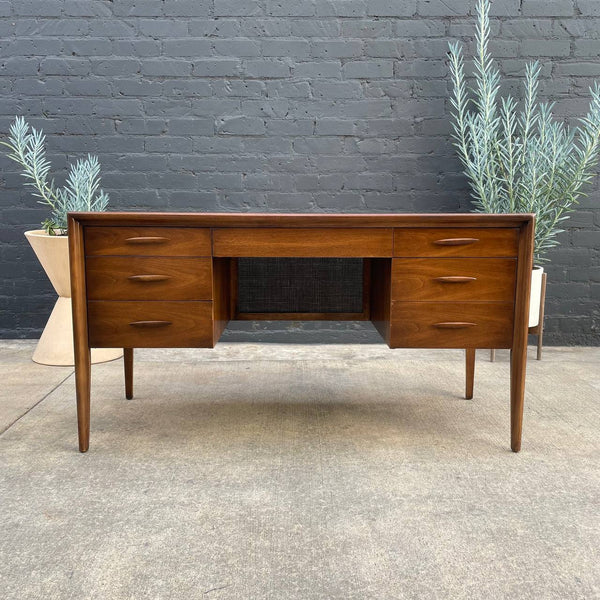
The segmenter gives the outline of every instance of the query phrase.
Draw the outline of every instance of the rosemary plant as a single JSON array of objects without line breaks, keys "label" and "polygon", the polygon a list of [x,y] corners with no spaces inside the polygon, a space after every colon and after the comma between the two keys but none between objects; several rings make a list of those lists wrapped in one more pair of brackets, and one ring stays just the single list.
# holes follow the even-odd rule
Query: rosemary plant
[{"label": "rosemary plant", "polygon": [[474,61],[474,86],[468,89],[465,77],[463,52],[459,43],[451,43],[449,53],[453,92],[451,99],[454,143],[471,187],[476,211],[490,213],[536,213],[535,258],[539,263],[545,260],[544,254],[559,243],[555,236],[562,232],[561,224],[584,194],[583,189],[593,178],[600,151],[600,86],[597,82],[591,90],[591,101],[588,114],[579,120],[579,126],[572,128],[553,117],[554,103],[538,102],[540,67],[538,62],[528,64],[525,72],[523,105],[511,96],[499,98],[500,74],[490,55],[489,0],[477,0],[476,54]]},{"label": "rosemary plant", "polygon": [[54,180],[47,181],[51,165],[46,157],[45,144],[45,136],[42,131],[31,128],[22,117],[16,117],[9,130],[8,142],[0,142],[9,149],[7,156],[22,166],[22,176],[27,179],[25,184],[34,188],[33,195],[39,198],[38,203],[50,206],[52,216],[41,224],[43,228],[49,235],[67,235],[67,212],[72,211],[105,211],[109,197],[100,187],[100,165],[96,156],[89,155],[70,166],[64,187],[60,188],[55,186]]}]

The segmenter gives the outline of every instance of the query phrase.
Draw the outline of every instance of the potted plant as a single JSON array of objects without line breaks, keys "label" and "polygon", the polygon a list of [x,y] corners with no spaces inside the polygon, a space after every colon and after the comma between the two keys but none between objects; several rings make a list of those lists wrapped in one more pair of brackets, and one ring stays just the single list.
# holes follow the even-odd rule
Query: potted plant
[{"label": "potted plant", "polygon": [[547,261],[546,252],[559,244],[557,237],[562,231],[561,226],[584,194],[583,187],[592,180],[600,149],[600,87],[597,83],[591,90],[591,102],[587,116],[579,120],[579,126],[572,128],[553,117],[553,103],[539,102],[537,97],[541,65],[537,62],[526,65],[522,106],[513,96],[499,97],[500,74],[490,55],[489,0],[478,0],[477,9],[478,20],[475,39],[474,85],[469,88],[465,79],[463,54],[460,43],[451,43],[449,53],[453,93],[451,99],[454,143],[471,188],[475,211],[489,213],[536,213],[536,222],[529,327],[538,326],[542,285],[543,262]]},{"label": "potted plant", "polygon": [[[39,198],[38,202],[51,208],[51,216],[42,223],[42,229],[24,232],[27,238],[59,297],[33,354],[33,360],[41,364],[60,366],[69,366],[74,364],[68,244],[67,233],[67,212],[72,211],[104,211],[108,203],[108,196],[100,187],[100,167],[97,157],[90,155],[70,166],[65,185],[62,189],[55,186],[54,180],[47,181],[51,165],[46,158],[45,137],[42,131],[30,127],[23,118],[17,117],[10,127],[8,141],[0,143],[8,149],[7,156],[22,167],[22,176],[28,181],[24,184],[33,188],[33,195]],[[118,358],[122,353],[121,349],[97,349],[92,352],[92,362],[101,362]]]}]

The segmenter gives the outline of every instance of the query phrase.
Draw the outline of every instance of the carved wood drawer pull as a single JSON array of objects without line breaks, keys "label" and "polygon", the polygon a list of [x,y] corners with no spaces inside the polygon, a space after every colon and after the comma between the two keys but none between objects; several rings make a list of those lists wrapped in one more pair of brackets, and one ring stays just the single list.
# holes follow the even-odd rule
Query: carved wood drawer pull
[{"label": "carved wood drawer pull", "polygon": [[132,237],[125,240],[127,244],[136,244],[140,245],[145,244],[161,244],[169,240],[168,238],[156,236],[141,236],[139,237]]},{"label": "carved wood drawer pull", "polygon": [[147,328],[156,328],[168,326],[172,324],[170,321],[150,320],[146,321],[140,321],[130,322],[129,325],[134,327]]},{"label": "carved wood drawer pull", "polygon": [[446,283],[466,283],[478,280],[476,277],[458,276],[443,276],[441,277],[434,278],[434,280],[439,282]]},{"label": "carved wood drawer pull", "polygon": [[447,238],[445,239],[435,240],[433,243],[437,245],[448,246],[452,246],[469,245],[480,241],[476,238]]},{"label": "carved wood drawer pull", "polygon": [[468,322],[442,322],[433,324],[434,327],[442,329],[461,329],[473,327],[477,325],[476,323]]},{"label": "carved wood drawer pull", "polygon": [[146,275],[133,275],[128,277],[129,280],[136,282],[157,282],[164,281],[170,279],[170,276],[165,275],[153,274],[148,274]]}]

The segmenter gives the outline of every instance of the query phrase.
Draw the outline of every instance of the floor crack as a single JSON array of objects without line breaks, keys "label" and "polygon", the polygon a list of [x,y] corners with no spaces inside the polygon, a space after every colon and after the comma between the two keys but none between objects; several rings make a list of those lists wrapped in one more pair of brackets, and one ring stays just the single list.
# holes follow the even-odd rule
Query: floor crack
[{"label": "floor crack", "polygon": [[74,373],[74,369],[63,379],[57,384],[49,391],[43,395],[41,399],[31,406],[23,413],[10,423],[4,428],[0,430],[0,436],[2,435],[10,428],[36,407],[64,383]]},{"label": "floor crack", "polygon": [[231,586],[231,584],[227,584],[219,587],[212,588],[203,592],[203,596],[204,595],[211,593],[211,592],[221,590]]}]

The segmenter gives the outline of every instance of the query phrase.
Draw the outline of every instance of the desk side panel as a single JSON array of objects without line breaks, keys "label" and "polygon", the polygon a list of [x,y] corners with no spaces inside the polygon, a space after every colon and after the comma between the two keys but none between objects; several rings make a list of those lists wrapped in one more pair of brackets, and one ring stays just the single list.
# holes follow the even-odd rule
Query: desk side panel
[{"label": "desk side panel", "polygon": [[213,287],[213,345],[217,343],[231,318],[231,259],[227,258],[213,258],[213,279],[212,283]]},{"label": "desk side panel", "polygon": [[391,318],[391,283],[392,263],[391,259],[372,259],[370,271],[371,275],[370,290],[370,320],[381,335],[385,342],[390,346],[391,336],[390,324]]}]

